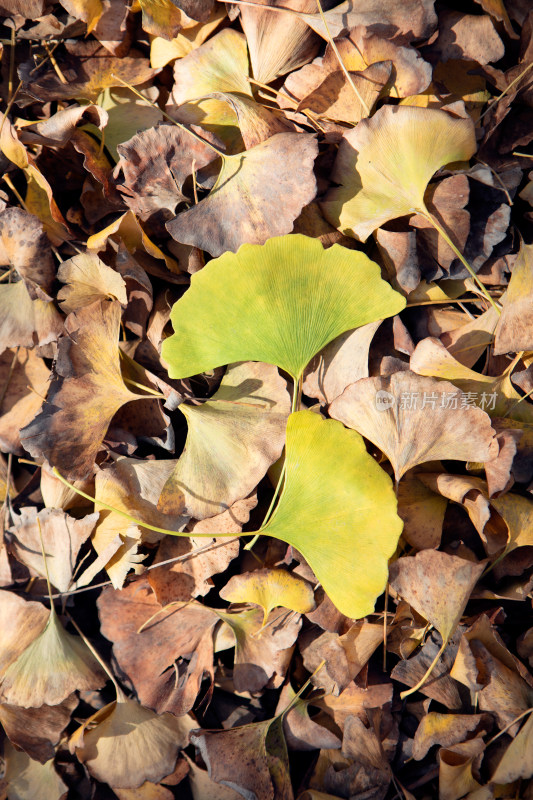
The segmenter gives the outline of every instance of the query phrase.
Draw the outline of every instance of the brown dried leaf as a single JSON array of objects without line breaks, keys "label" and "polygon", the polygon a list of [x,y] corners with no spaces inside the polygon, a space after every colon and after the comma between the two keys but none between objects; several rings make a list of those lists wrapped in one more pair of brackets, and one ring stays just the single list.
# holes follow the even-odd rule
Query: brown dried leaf
[{"label": "brown dried leaf", "polygon": [[36,355],[34,351],[18,347],[16,351],[10,350],[5,351],[0,357],[0,384],[3,388],[0,397],[0,447],[3,452],[9,452],[22,455],[23,450],[20,438],[20,431],[34,418],[40,407],[48,388],[48,380],[50,372],[43,360]]},{"label": "brown dried leaf", "polygon": [[417,760],[423,759],[432,746],[438,744],[444,747],[449,747],[464,741],[466,736],[470,734],[477,736],[483,730],[489,732],[492,727],[492,719],[489,714],[475,714],[471,715],[461,714],[444,714],[436,712],[428,712],[421,720],[416,732],[413,745],[413,758]]},{"label": "brown dried leaf", "polygon": [[53,706],[44,705],[39,708],[31,708],[25,709],[15,705],[0,704],[0,721],[10,741],[18,748],[22,749],[29,757],[38,761],[43,764],[55,757],[55,747],[59,742],[62,733],[69,723],[72,713],[78,704],[77,696],[73,693],[61,703]]},{"label": "brown dried leaf", "polygon": [[35,457],[44,457],[68,478],[83,478],[92,473],[95,459],[112,418],[123,404],[146,396],[134,393],[127,388],[122,379],[118,345],[121,310],[119,302],[102,301],[91,304],[70,315],[65,324],[67,333],[58,343],[58,355],[54,367],[54,377],[48,394],[48,398],[40,413],[21,433],[22,445]]},{"label": "brown dried leaf", "polygon": [[[473,563],[438,551],[428,550],[420,552],[415,557],[404,557],[390,565],[389,578],[391,587],[439,631],[444,640],[448,640],[456,629],[474,587],[484,568],[485,563]],[[452,584],[454,588],[453,594],[446,590]]]},{"label": "brown dried leaf", "polygon": [[[229,541],[224,537],[217,538],[216,533],[240,533],[244,524],[249,520],[250,511],[257,505],[257,497],[255,493],[249,497],[235,503],[221,514],[199,521],[192,521],[186,529],[191,533],[190,538],[166,536],[162,539],[153,564],[189,555],[185,560],[150,570],[148,579],[159,603],[163,605],[173,601],[185,601],[191,598],[206,595],[213,587],[212,576],[225,571],[231,562],[239,554],[239,541]],[[213,533],[213,539],[196,537],[195,533]],[[210,548],[195,557],[194,551],[200,548]]]},{"label": "brown dried leaf", "polygon": [[[100,617],[102,634],[112,642],[114,654],[120,668],[132,682],[140,702],[144,705],[155,709],[160,713],[167,710],[177,714],[184,714],[194,706],[204,672],[211,674],[213,669],[213,629],[219,619],[212,610],[195,603],[187,605],[174,605],[164,608],[158,603],[146,580],[142,579],[129,585],[121,591],[109,589],[104,590],[97,601]],[[173,665],[179,659],[178,673]]]},{"label": "brown dried leaf", "polygon": [[420,377],[409,371],[399,371],[388,377],[368,378],[360,380],[350,386],[330,406],[330,415],[356,430],[377,445],[388,457],[393,467],[397,482],[410,469],[419,464],[442,459],[449,459],[484,462],[492,460],[499,453],[489,416],[479,408],[462,407],[462,393],[451,383]]},{"label": "brown dried leaf", "polygon": [[114,173],[116,180],[122,171],[122,178],[117,184],[126,204],[141,221],[153,221],[154,217],[162,222],[175,217],[177,204],[188,199],[191,192],[185,193],[184,188],[185,181],[192,173],[207,165],[217,157],[213,149],[186,131],[168,123],[163,123],[155,127],[142,131],[117,147],[120,157]]},{"label": "brown dried leaf", "polygon": [[58,292],[57,297],[64,313],[69,314],[102,299],[115,299],[125,306],[128,301],[125,282],[119,274],[104,263],[95,253],[85,252],[75,256],[63,262],[59,267],[57,276],[59,280],[67,285]]},{"label": "brown dried leaf", "polygon": [[531,332],[533,324],[533,317],[531,311],[533,291],[533,246],[523,244],[515,263],[508,288],[505,294],[503,308],[495,333],[494,354],[500,354],[533,349],[533,338]]},{"label": "brown dried leaf", "polygon": [[178,718],[170,714],[159,715],[120,694],[116,701],[102,708],[84,722],[71,738],[69,745],[80,761],[86,764],[90,773],[99,780],[118,788],[137,788],[147,781],[158,782],[173,771],[179,751],[188,744],[188,735],[192,726],[190,717]]},{"label": "brown dried leaf", "polygon": [[[39,511],[35,508],[22,507],[19,515],[13,514],[14,524],[9,530],[12,535],[10,548],[20,562],[44,577],[48,573],[51,584],[61,592],[67,591],[70,587],[80,548],[90,535],[98,519],[98,513],[91,514],[81,519],[76,519],[55,508]],[[46,558],[46,567],[41,548],[41,536]]]},{"label": "brown dried leaf", "polygon": [[302,624],[300,615],[285,609],[271,612],[266,622],[260,609],[253,609],[227,613],[216,610],[217,615],[231,628],[235,638],[235,654],[233,676],[233,681],[236,691],[258,692],[267,685],[271,688],[277,688],[283,683],[294,649],[294,645]]},{"label": "brown dried leaf", "polygon": [[165,226],[176,241],[198,247],[217,257],[228,250],[236,252],[242,243],[263,244],[268,238],[291,232],[296,218],[304,206],[315,198],[316,188],[313,166],[318,150],[314,134],[280,133],[243,153],[225,158],[217,182],[208,197],[181,214]]}]

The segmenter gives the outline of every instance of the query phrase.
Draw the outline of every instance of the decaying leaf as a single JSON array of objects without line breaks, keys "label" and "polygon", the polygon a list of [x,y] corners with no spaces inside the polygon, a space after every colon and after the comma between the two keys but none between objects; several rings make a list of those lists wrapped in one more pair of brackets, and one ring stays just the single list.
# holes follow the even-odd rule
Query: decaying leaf
[{"label": "decaying leaf", "polygon": [[[214,367],[244,359],[257,360],[277,365],[298,378],[312,357],[337,336],[345,331],[400,311],[404,304],[404,299],[379,278],[377,266],[362,254],[336,246],[324,250],[319,242],[301,235],[272,238],[262,247],[243,245],[237,254],[227,253],[193,276],[190,289],[174,307],[171,317],[175,333],[163,343],[162,354],[168,364],[171,377],[186,377]],[[198,336],[198,327],[204,314],[211,336]],[[232,336],[237,319],[239,334]],[[285,263],[285,269],[279,270],[279,263]],[[353,286],[352,292],[347,292],[347,286]],[[304,295],[308,302],[301,303]]]},{"label": "decaying leaf", "polygon": [[139,788],[145,781],[158,782],[173,771],[179,750],[187,744],[191,722],[190,718],[181,718],[168,714],[158,715],[121,694],[116,701],[102,708],[86,720],[70,739],[69,746],[79,759],[97,779],[118,788]]},{"label": "decaying leaf", "polygon": [[39,410],[48,389],[50,371],[43,360],[32,350],[19,347],[15,350],[6,350],[0,356],[0,383],[3,388],[0,405],[0,447],[3,452],[22,453],[22,447],[20,439],[20,432],[34,417]]},{"label": "decaying leaf", "polygon": [[362,379],[351,385],[330,406],[330,415],[356,430],[377,445],[391,461],[397,481],[410,469],[421,463],[444,459],[484,462],[493,460],[498,452],[489,416],[479,408],[465,406],[461,392],[452,384],[418,376],[409,371],[399,371],[388,377]]},{"label": "decaying leaf", "polygon": [[[291,232],[295,220],[305,205],[313,200],[316,194],[316,182],[313,171],[313,164],[318,152],[315,135],[288,132],[275,134],[268,139],[243,153],[224,156],[221,170],[214,187],[207,197],[166,224],[167,230],[176,241],[201,248],[216,257],[228,251],[236,252],[243,243],[263,244],[267,239]],[[279,202],[281,195],[284,199],[281,207]]]},{"label": "decaying leaf", "polygon": [[51,706],[44,705],[38,708],[22,708],[4,703],[0,704],[0,721],[11,743],[22,750],[31,758],[44,764],[54,758],[56,746],[59,742],[64,730],[70,722],[71,716],[78,703],[76,695],[72,694],[59,704]]},{"label": "decaying leaf", "polygon": [[84,478],[92,471],[95,458],[113,416],[124,403],[146,397],[128,389],[122,378],[118,345],[121,309],[118,302],[104,300],[85,307],[70,315],[65,324],[67,333],[59,342],[53,381],[49,390],[47,401],[38,415],[20,434],[24,446],[34,457],[44,457],[68,477]]},{"label": "decaying leaf", "polygon": [[508,289],[505,295],[505,301],[499,321],[496,327],[494,350],[496,354],[533,349],[533,340],[531,332],[533,325],[533,319],[530,311],[533,292],[533,250],[531,245],[522,245],[519,255],[515,263]]}]

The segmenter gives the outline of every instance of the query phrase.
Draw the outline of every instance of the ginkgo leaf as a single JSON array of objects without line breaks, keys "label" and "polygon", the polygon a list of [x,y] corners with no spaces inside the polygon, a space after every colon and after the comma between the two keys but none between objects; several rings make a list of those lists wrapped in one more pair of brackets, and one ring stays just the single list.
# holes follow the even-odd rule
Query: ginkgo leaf
[{"label": "ginkgo leaf", "polygon": [[[474,586],[484,570],[485,563],[474,563],[439,551],[424,550],[411,557],[403,557],[390,566],[390,583],[394,590],[438,630],[444,641],[449,640],[459,622]],[[453,592],[449,592],[447,587],[454,586]]]},{"label": "ginkgo leaf", "polygon": [[238,691],[260,691],[268,683],[272,688],[279,687],[284,680],[293,653],[294,645],[302,624],[300,615],[291,613],[284,609],[270,614],[265,624],[264,616],[260,608],[250,608],[235,612],[224,612],[217,609],[212,610],[229,626],[234,637],[235,652],[233,676],[234,687]]},{"label": "ginkgo leaf", "polygon": [[276,134],[245,152],[224,157],[222,167],[214,187],[207,197],[166,224],[166,228],[176,241],[198,247],[217,257],[227,251],[236,251],[244,243],[262,244],[271,237],[290,232],[303,207],[312,201],[316,194],[316,181],[312,167],[319,150],[314,134],[286,132]]},{"label": "ginkgo leaf", "polygon": [[[8,350],[0,355],[0,384],[4,387],[0,407],[0,449],[5,452],[23,453],[20,439],[20,430],[32,420],[39,409],[48,389],[48,381],[50,372],[42,358],[38,357],[34,350],[18,347],[16,351]],[[18,286],[23,284],[14,284]]]},{"label": "ginkgo leaf", "polygon": [[381,279],[379,267],[361,252],[349,250],[335,245],[325,251],[319,241],[300,234],[269,239],[264,246],[243,245],[237,254],[226,253],[192,276],[190,288],[174,306],[171,317],[175,333],[163,343],[162,355],[169,365],[169,375],[174,378],[187,377],[218,366],[240,360],[255,360],[277,365],[296,378],[300,376],[310,359],[331,341],[345,331],[400,312],[405,304],[404,298]]},{"label": "ginkgo leaf", "polygon": [[58,269],[58,279],[67,285],[58,292],[57,297],[64,313],[68,314],[101,299],[108,298],[117,300],[123,305],[127,304],[126,284],[122,276],[102,261],[96,253],[86,252],[75,256],[63,262]]},{"label": "ginkgo leaf", "polygon": [[203,519],[220,513],[252,491],[271,465],[279,458],[284,445],[286,422],[291,407],[285,380],[281,378],[276,367],[258,362],[245,362],[229,366],[218,391],[210,400],[199,405],[183,403],[178,407],[187,419],[188,431],[184,450],[163,489],[157,508],[168,513],[176,513],[176,497],[181,498],[185,505],[185,512],[196,519]]},{"label": "ginkgo leaf", "polygon": [[32,422],[21,431],[23,446],[35,457],[44,457],[66,475],[73,478],[82,478],[92,472],[94,460],[113,416],[127,402],[146,398],[146,396],[129,390],[122,379],[118,343],[120,327],[121,309],[119,302],[103,300],[82,308],[69,316],[65,324],[67,334],[59,342],[54,379],[49,390],[47,402]]},{"label": "ginkgo leaf", "polygon": [[[309,62],[318,52],[320,41],[306,23],[305,19],[301,19],[295,14],[285,14],[261,9],[258,3],[258,7],[240,6],[241,24],[247,40],[254,77],[258,81],[265,84]],[[270,0],[261,4],[272,7],[280,6],[302,12],[316,11],[316,0]]]},{"label": "ginkgo leaf", "polygon": [[46,627],[6,670],[0,682],[0,696],[2,701],[27,708],[60,703],[75,690],[94,690],[102,687],[108,678],[81,638],[66,632],[52,607]]},{"label": "ginkgo leaf", "polygon": [[499,453],[489,416],[478,407],[462,406],[462,392],[451,383],[423,377],[407,370],[397,372],[389,377],[365,378],[350,385],[329,407],[330,415],[357,431],[378,446],[391,462],[397,482],[410,469],[418,464],[443,459],[483,462],[492,460]]},{"label": "ginkgo leaf", "polygon": [[103,564],[115,589],[122,588],[127,572],[144,558],[136,553],[142,541],[156,542],[162,536],[134,524],[128,525],[121,514],[103,507],[100,503],[105,503],[140,520],[159,527],[178,531],[182,530],[190,518],[183,513],[183,494],[179,505],[176,496],[172,516],[168,516],[157,509],[157,501],[175,462],[168,460],[157,461],[128,458],[118,458],[115,463],[97,472],[95,480],[95,508],[101,514],[91,541],[96,551],[103,559]]},{"label": "ginkgo leaf", "polygon": [[533,246],[523,244],[515,262],[508,288],[505,294],[502,312],[495,331],[494,353],[498,354],[533,349],[533,316],[531,311],[533,292]]},{"label": "ginkgo leaf", "polygon": [[7,784],[7,790],[10,800],[31,800],[38,797],[42,800],[64,800],[68,792],[68,787],[56,772],[53,758],[43,764],[31,758],[27,754],[16,749],[7,740],[4,744],[5,769],[4,780]]},{"label": "ginkgo leaf", "polygon": [[245,37],[240,33],[230,28],[226,28],[174,64],[174,87],[169,100],[174,118],[188,124],[197,123],[205,130],[215,133],[226,145],[229,152],[236,152],[242,149],[242,142],[237,125],[237,120],[234,110],[223,100],[211,97],[214,92],[235,93],[253,100],[250,84],[247,79],[249,72],[248,56]]},{"label": "ginkgo leaf", "polygon": [[252,603],[260,606],[264,612],[264,623],[273,609],[280,606],[296,611],[302,614],[312,611],[315,607],[314,594],[312,586],[302,578],[283,569],[273,569],[265,568],[251,572],[233,576],[219,593],[222,598],[232,603]]},{"label": "ginkgo leaf", "polygon": [[375,230],[389,220],[417,212],[427,213],[424,201],[424,195],[428,182],[437,170],[450,162],[467,160],[477,151],[472,119],[456,118],[441,110],[389,105],[379,109],[372,118],[363,120],[342,138],[331,179],[341,185],[329,191],[322,206],[325,216],[336,228],[363,241]]},{"label": "ginkgo leaf", "polygon": [[533,715],[530,713],[528,718],[520,731],[507,747],[490,781],[500,784],[509,784],[515,782],[520,778],[529,779],[533,773]]},{"label": "ginkgo leaf", "polygon": [[137,788],[146,781],[157,782],[173,771],[179,750],[187,745],[189,731],[193,726],[191,718],[176,717],[167,713],[159,715],[120,694],[117,700],[103,707],[83,723],[70,739],[69,746],[81,762],[86,764],[90,773],[99,780],[118,788]]},{"label": "ginkgo leaf", "polygon": [[[55,508],[44,509],[38,513],[36,508],[21,507],[20,515],[14,514],[14,524],[10,529],[13,538],[11,546],[18,559],[41,575],[46,577],[47,571],[51,584],[61,592],[67,591],[70,585],[80,548],[90,535],[98,519],[98,513],[90,514],[81,519],[76,519]],[[42,554],[41,541],[45,552],[46,564]]]},{"label": "ginkgo leaf", "polygon": [[501,375],[495,376],[484,375],[468,368],[455,359],[439,339],[427,336],[417,346],[409,361],[411,370],[421,375],[432,376],[450,381],[465,393],[473,404],[478,404],[492,417],[507,417],[527,423],[533,422],[533,407],[528,403],[523,401],[522,395],[517,392],[511,381],[511,374],[515,364],[511,363]]},{"label": "ginkgo leaf", "polygon": [[278,504],[270,519],[260,532],[283,540],[301,552],[332,601],[342,613],[351,618],[359,618],[373,612],[376,599],[384,589],[387,581],[387,560],[394,552],[403,525],[396,512],[396,500],[390,478],[367,452],[362,437],[333,420],[324,420],[309,410],[290,415],[287,427],[285,484]]}]

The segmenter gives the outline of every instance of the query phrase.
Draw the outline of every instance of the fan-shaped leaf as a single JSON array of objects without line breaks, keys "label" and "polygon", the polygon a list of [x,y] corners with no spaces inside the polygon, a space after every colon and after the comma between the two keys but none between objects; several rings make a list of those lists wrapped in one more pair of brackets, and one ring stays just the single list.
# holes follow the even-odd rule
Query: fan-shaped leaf
[{"label": "fan-shaped leaf", "polygon": [[384,590],[387,578],[387,560],[394,552],[403,525],[396,513],[396,502],[390,478],[367,452],[362,437],[332,420],[324,420],[311,411],[301,411],[291,415],[287,427],[286,460],[286,480],[278,505],[261,533],[278,538],[294,546],[306,559],[332,601],[342,613],[351,618],[359,618],[373,612],[376,598]]},{"label": "fan-shaped leaf", "polygon": [[441,110],[400,106],[382,106],[371,119],[365,119],[345,135],[341,143],[331,178],[341,185],[329,192],[322,207],[327,219],[342,231],[363,240],[387,221],[419,211],[425,211],[424,195],[428,182],[437,170],[450,162],[468,160],[477,149],[472,119],[458,119]]},{"label": "fan-shaped leaf", "polygon": [[244,359],[262,361],[279,366],[295,377],[299,377],[312,357],[343,332],[399,312],[405,305],[405,299],[381,280],[378,266],[361,253],[335,245],[325,251],[319,241],[299,234],[270,239],[264,246],[243,245],[237,254],[226,253],[192,276],[191,287],[175,305],[171,317],[176,333],[163,343],[162,355],[169,365],[169,374],[174,378],[187,377],[215,367]]}]

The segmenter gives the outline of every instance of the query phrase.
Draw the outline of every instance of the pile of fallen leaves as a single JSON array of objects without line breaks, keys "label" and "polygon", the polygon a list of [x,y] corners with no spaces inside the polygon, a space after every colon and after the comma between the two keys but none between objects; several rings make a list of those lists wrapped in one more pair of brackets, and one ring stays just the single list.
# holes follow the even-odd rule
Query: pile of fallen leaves
[{"label": "pile of fallen leaves", "polygon": [[0,0],[3,99],[0,136],[0,718],[3,753],[0,798],[35,800],[77,799],[184,800],[450,800],[533,799],[533,249],[533,15],[530,0],[322,0],[5,0]]}]

